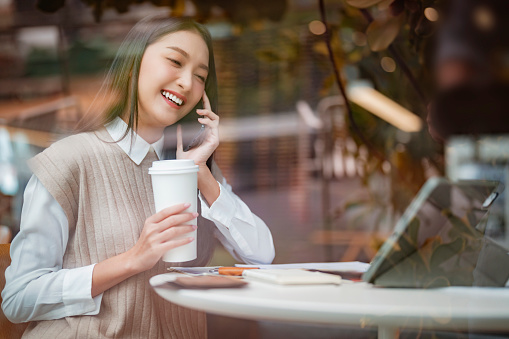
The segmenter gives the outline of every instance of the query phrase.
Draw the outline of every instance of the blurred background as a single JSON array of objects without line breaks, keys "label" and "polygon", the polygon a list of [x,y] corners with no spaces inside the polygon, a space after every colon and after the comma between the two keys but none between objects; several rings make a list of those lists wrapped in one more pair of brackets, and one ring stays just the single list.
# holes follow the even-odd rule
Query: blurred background
[{"label": "blurred background", "polygon": [[[221,144],[216,153],[216,160],[233,189],[272,230],[276,248],[275,263],[371,260],[423,183],[431,176],[446,176],[452,179],[487,179],[509,182],[509,122],[507,116],[507,83],[509,78],[508,7],[504,1],[374,0],[326,0],[320,13],[320,0],[269,0],[247,1],[209,0],[0,0],[0,220],[2,242],[8,242],[18,232],[24,187],[31,175],[25,161],[50,145],[54,141],[72,133],[78,119],[90,119],[97,113],[89,110],[120,43],[133,25],[146,15],[166,13],[173,16],[189,16],[206,25],[213,36],[218,77]],[[487,231],[492,238],[509,248],[509,203],[502,194],[491,214]],[[234,264],[233,259],[219,247],[211,264]],[[192,135],[193,122],[184,121],[184,131]],[[167,143],[175,143],[169,130]]]}]

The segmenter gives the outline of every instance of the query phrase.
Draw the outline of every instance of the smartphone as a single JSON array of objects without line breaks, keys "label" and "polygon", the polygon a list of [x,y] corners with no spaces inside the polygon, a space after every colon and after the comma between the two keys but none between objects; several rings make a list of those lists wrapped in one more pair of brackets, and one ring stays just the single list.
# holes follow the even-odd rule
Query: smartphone
[{"label": "smartphone", "polygon": [[201,127],[199,131],[195,134],[194,138],[190,141],[188,145],[184,150],[184,151],[188,151],[188,150],[198,146],[202,143],[205,137],[205,125],[201,125]]},{"label": "smartphone", "polygon": [[182,128],[182,132],[183,148],[185,152],[192,148],[199,146],[203,141],[205,137],[206,127],[197,121],[200,116],[196,113],[196,109],[203,109],[203,103],[201,99],[200,99],[199,103],[184,117],[174,125],[176,129],[176,125],[180,124]]}]

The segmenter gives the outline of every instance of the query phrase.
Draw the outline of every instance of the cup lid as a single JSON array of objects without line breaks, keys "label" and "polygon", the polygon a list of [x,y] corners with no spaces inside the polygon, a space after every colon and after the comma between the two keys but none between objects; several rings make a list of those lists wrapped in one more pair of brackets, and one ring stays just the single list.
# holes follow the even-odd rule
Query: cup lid
[{"label": "cup lid", "polygon": [[174,160],[168,160],[154,161],[151,168],[149,168],[149,174],[155,174],[176,173],[197,172],[199,166],[194,164],[194,160],[190,159],[176,159]]}]

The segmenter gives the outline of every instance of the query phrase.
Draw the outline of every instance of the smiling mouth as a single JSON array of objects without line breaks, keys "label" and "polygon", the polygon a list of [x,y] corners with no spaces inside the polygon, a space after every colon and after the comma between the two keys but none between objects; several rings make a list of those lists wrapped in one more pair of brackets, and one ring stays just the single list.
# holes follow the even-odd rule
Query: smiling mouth
[{"label": "smiling mouth", "polygon": [[170,93],[163,90],[162,89],[161,93],[164,97],[170,101],[178,106],[182,106],[184,103],[184,101],[176,96]]}]

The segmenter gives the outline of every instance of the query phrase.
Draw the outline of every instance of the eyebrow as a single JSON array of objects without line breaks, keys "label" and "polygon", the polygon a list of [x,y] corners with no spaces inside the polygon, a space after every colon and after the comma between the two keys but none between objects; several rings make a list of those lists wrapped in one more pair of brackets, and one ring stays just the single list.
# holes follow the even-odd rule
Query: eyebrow
[{"label": "eyebrow", "polygon": [[[185,58],[189,58],[189,54],[185,51],[178,47],[174,46],[170,46],[166,48],[172,49],[178,52],[184,56]],[[209,69],[205,64],[201,63],[198,66],[203,69],[207,71],[208,73]]]}]

